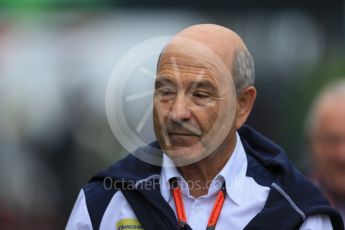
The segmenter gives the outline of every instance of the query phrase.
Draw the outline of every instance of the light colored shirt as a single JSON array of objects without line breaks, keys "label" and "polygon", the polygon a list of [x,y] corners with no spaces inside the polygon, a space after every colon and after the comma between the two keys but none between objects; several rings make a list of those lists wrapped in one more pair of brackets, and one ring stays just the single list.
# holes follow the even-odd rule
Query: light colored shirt
[{"label": "light colored shirt", "polygon": [[[259,213],[264,206],[270,189],[255,182],[253,178],[246,176],[247,166],[248,163],[245,152],[238,134],[235,149],[230,158],[223,168],[217,175],[210,184],[208,194],[195,198],[189,194],[189,186],[198,186],[198,184],[185,181],[181,175],[175,167],[173,162],[164,153],[163,160],[163,166],[161,175],[152,175],[160,178],[160,188],[163,197],[174,211],[176,213],[174,200],[170,191],[169,178],[176,177],[180,185],[188,223],[194,230],[201,230],[206,229],[208,220],[221,184],[225,181],[226,187],[226,197],[217,223],[216,230],[239,229],[243,229],[255,215]],[[135,224],[136,216],[121,191],[117,191],[114,195],[105,211],[100,225],[100,229],[116,229],[117,224],[121,223],[121,221],[130,221]],[[66,227],[69,230],[75,229],[86,230],[93,229],[87,208],[84,192],[81,190],[73,209]],[[329,217],[325,215],[316,215],[307,218],[304,222],[300,229],[303,230],[324,230],[333,229]]]},{"label": "light colored shirt", "polygon": [[[185,208],[187,219],[187,223],[194,229],[206,229],[207,223],[215,201],[221,185],[225,182],[226,188],[226,197],[216,227],[217,230],[229,229],[229,225],[233,229],[242,229],[248,224],[250,220],[260,212],[264,206],[271,188],[260,185],[251,177],[246,176],[248,162],[246,156],[244,148],[238,135],[237,134],[236,146],[229,160],[221,170],[215,177],[211,183],[209,189],[208,194],[195,198],[189,194],[189,186],[198,186],[196,182],[185,181],[168,156],[164,153],[163,160],[163,166],[161,176],[161,191],[162,195],[176,214],[174,199],[170,191],[170,187],[169,180],[175,177],[179,183]],[[333,229],[328,216],[320,215],[316,215],[306,219],[300,229],[304,230],[311,229],[315,230],[320,229]]]}]

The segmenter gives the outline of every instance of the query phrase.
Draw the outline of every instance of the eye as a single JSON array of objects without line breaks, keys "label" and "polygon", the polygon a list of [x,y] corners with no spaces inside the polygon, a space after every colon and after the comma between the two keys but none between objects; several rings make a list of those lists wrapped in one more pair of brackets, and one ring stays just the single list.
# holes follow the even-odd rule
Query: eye
[{"label": "eye", "polygon": [[191,96],[193,101],[197,104],[202,105],[209,105],[209,103],[213,102],[214,97],[213,94],[207,91],[205,91],[197,90],[193,92]]},{"label": "eye", "polygon": [[169,96],[175,94],[170,90],[161,90],[160,93],[161,96]]},{"label": "eye", "polygon": [[210,97],[210,94],[206,92],[194,92],[193,95],[194,98],[202,99],[206,99]]},{"label": "eye", "polygon": [[160,89],[156,90],[156,91],[155,95],[158,96],[161,101],[166,102],[171,100],[175,97],[176,93],[173,89],[165,88]]}]

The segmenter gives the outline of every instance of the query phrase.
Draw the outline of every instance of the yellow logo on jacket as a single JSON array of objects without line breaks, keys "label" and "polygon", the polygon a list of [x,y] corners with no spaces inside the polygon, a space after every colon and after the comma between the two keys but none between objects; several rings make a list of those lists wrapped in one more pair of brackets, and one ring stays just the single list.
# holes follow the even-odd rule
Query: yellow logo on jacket
[{"label": "yellow logo on jacket", "polygon": [[130,218],[126,218],[128,219],[123,219],[117,222],[116,225],[116,230],[143,230],[143,228],[139,221],[136,219]]}]

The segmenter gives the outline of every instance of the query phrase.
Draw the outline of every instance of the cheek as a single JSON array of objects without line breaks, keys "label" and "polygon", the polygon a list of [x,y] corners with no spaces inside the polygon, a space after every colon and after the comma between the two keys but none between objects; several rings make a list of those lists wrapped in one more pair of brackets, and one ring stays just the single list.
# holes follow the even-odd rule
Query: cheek
[{"label": "cheek", "polygon": [[163,129],[164,127],[170,112],[170,105],[169,107],[163,103],[158,102],[154,102],[153,113],[153,126],[156,137],[159,139],[162,137],[163,133]]},{"label": "cheek", "polygon": [[203,108],[205,109],[200,109],[194,112],[195,117],[198,123],[203,132],[207,133],[211,130],[213,126],[217,125],[219,117],[219,106],[211,106],[213,107]]},{"label": "cheek", "polygon": [[204,132],[208,132],[216,122],[218,116],[217,115],[217,111],[213,108],[206,108],[208,109],[204,109],[194,112],[195,117],[199,124],[198,124]]},{"label": "cheek", "polygon": [[328,170],[329,166],[328,166],[330,161],[329,156],[327,150],[326,152],[324,146],[320,145],[321,144],[316,144],[314,147],[314,161],[318,169],[322,171]]},{"label": "cheek", "polygon": [[156,107],[154,107],[153,112],[153,126],[155,135],[158,142],[163,149],[165,145],[164,138],[164,132],[162,128],[164,124],[162,124],[163,119],[162,118],[157,111]]},{"label": "cheek", "polygon": [[157,127],[158,128],[160,124],[159,120],[160,120],[158,116],[158,114],[155,106],[153,109],[153,121],[155,132]]},{"label": "cheek", "polygon": [[338,167],[337,166],[339,163],[338,159],[336,158],[332,149],[328,147],[319,144],[317,148],[315,150],[315,161],[316,165],[321,172],[322,174],[332,176],[332,177],[337,174]]},{"label": "cheek", "polygon": [[156,111],[157,115],[160,115],[160,117],[166,117],[164,118],[168,117],[171,110],[171,103],[164,103],[162,102],[158,99],[154,99],[154,111]]},{"label": "cheek", "polygon": [[159,99],[154,99],[153,104],[154,102],[153,111],[154,122],[158,122],[162,120],[165,120],[166,117],[168,117],[170,109],[170,104],[168,103],[163,103],[158,100]]}]

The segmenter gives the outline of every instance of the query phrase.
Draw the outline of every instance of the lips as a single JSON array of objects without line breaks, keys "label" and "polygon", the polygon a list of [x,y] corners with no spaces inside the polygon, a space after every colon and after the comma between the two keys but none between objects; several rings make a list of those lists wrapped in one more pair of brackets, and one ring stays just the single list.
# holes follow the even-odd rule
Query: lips
[{"label": "lips", "polygon": [[197,136],[195,134],[189,133],[168,133],[169,136],[174,135],[188,136]]},{"label": "lips", "polygon": [[194,144],[198,141],[199,141],[199,136],[195,135],[196,134],[184,133],[170,133],[168,134],[170,141],[171,145],[176,146],[184,146],[184,147],[193,145]]}]

